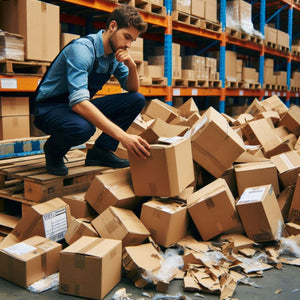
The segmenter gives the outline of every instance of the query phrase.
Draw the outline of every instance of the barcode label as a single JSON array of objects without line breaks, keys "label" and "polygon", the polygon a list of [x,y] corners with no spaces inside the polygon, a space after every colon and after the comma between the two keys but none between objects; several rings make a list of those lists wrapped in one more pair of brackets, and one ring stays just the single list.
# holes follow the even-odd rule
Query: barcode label
[{"label": "barcode label", "polygon": [[43,220],[45,233],[45,237],[51,239],[49,240],[58,241],[62,239],[63,239],[67,230],[67,219],[66,210],[67,209],[63,208],[62,209],[46,214],[43,216]]},{"label": "barcode label", "polygon": [[249,188],[245,190],[240,199],[238,202],[239,204],[242,203],[246,203],[260,201],[265,193],[266,187],[262,187],[264,188]]}]

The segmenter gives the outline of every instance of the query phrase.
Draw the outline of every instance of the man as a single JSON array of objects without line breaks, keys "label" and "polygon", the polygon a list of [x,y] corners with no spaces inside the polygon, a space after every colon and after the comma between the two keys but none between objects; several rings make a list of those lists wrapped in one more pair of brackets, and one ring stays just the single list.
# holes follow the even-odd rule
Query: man
[{"label": "man", "polygon": [[[149,144],[139,136],[126,133],[127,129],[145,105],[145,99],[143,95],[137,92],[139,88],[139,80],[136,65],[128,52],[131,45],[142,32],[146,31],[147,25],[134,7],[126,5],[121,5],[112,12],[108,19],[106,29],[74,41],[64,48],[53,62],[37,89],[35,117],[35,125],[50,136],[44,146],[47,173],[58,175],[68,175],[68,169],[65,165],[63,158],[71,147],[84,143],[95,133],[95,126],[104,132],[99,137],[95,142],[93,148],[88,150],[85,161],[86,165],[106,166],[116,168],[121,168],[129,166],[128,160],[121,159],[114,155],[119,142],[129,151],[133,153],[136,157],[146,159],[149,155]],[[109,79],[112,74],[117,78],[122,88],[126,89],[128,93],[117,94],[96,98],[92,98],[95,94]]]}]

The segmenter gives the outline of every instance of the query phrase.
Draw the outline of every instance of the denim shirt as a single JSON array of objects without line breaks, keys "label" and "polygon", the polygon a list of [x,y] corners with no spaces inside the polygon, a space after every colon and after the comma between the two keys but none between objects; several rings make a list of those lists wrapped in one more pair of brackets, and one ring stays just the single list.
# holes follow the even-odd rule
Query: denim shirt
[{"label": "denim shirt", "polygon": [[[128,73],[128,69],[124,64],[117,61],[113,53],[105,57],[102,35],[105,30],[101,30],[96,34],[92,34],[88,37],[92,37],[93,43],[88,38],[79,38],[63,49],[49,70],[38,91],[36,100],[40,101],[60,95],[68,95],[69,105],[72,106],[82,101],[91,99],[97,91],[102,89],[103,85],[108,81],[112,73],[116,77],[123,89],[126,89]],[[97,61],[95,64],[95,58]]]}]

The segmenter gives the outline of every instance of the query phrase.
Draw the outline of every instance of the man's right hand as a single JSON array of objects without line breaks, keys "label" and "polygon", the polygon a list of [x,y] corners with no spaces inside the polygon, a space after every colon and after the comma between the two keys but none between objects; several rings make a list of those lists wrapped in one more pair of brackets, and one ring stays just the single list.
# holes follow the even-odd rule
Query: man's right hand
[{"label": "man's right hand", "polygon": [[148,159],[146,158],[150,156],[150,146],[146,140],[145,140],[141,137],[140,136],[131,134],[125,133],[124,137],[120,141],[123,146],[130,152],[134,154],[137,159],[141,158],[144,159]]}]

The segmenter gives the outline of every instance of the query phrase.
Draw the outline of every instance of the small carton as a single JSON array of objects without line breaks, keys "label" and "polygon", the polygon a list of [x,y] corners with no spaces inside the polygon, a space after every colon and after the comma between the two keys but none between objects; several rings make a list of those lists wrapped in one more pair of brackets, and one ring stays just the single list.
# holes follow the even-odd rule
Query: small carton
[{"label": "small carton", "polygon": [[288,186],[296,184],[298,176],[298,174],[300,171],[300,157],[297,153],[297,152],[292,150],[287,152],[276,155],[271,157],[271,161],[275,164],[278,171],[280,181],[283,186],[284,187],[288,187]]},{"label": "small carton", "polygon": [[2,96],[3,97],[0,97],[0,117],[17,116],[28,116],[29,114],[29,97],[6,97]]},{"label": "small carton", "polygon": [[[54,198],[54,199],[29,207],[24,215],[18,223],[14,229],[7,237],[8,241],[9,240],[15,241],[15,243],[20,242],[26,239],[35,235],[42,236],[54,241],[58,241],[63,239],[68,228],[71,222],[71,218],[70,207],[63,201],[59,198]],[[6,237],[0,244],[0,249],[3,249],[2,243],[4,244]]]},{"label": "small carton", "polygon": [[294,222],[298,224],[300,224],[300,184],[300,174],[298,174],[294,193],[290,207],[288,218],[288,220]]},{"label": "small carton", "polygon": [[60,36],[60,50],[61,50],[68,44],[72,41],[76,39],[80,38],[80,35],[68,33],[61,33]]},{"label": "small carton", "polygon": [[297,136],[299,136],[300,132],[300,108],[296,105],[292,105],[294,106],[291,106],[281,119],[280,121],[280,125],[282,125],[286,127],[289,131],[293,133]]},{"label": "small carton", "polygon": [[270,97],[266,99],[265,99],[261,102],[262,106],[267,110],[274,110],[278,112],[280,116],[281,116],[287,112],[288,111],[288,107],[283,103],[277,95],[274,95]]},{"label": "small carton", "polygon": [[43,237],[38,236],[34,236],[21,242],[0,250],[0,276],[25,288],[37,281],[58,271],[59,267],[59,254],[62,249],[62,245]]},{"label": "small carton", "polygon": [[226,119],[218,112],[214,108],[210,107],[202,116],[201,120],[195,125],[195,129],[192,136],[192,148],[193,158],[196,162],[210,173],[217,178],[221,176],[245,150],[243,141],[240,137],[229,125]]},{"label": "small carton", "polygon": [[83,193],[79,193],[67,195],[62,197],[63,201],[70,206],[71,215],[75,218],[87,218],[95,216],[95,212],[85,199],[85,196],[86,192],[81,192]]},{"label": "small carton", "polygon": [[156,143],[159,138],[162,137],[166,137],[171,138],[177,136],[183,136],[184,134],[189,128],[188,126],[176,125],[172,125],[158,118],[145,130],[146,131],[139,135],[144,139],[150,144]]},{"label": "small carton", "polygon": [[275,240],[278,234],[281,230],[281,226],[283,226],[284,222],[278,202],[273,189],[272,185],[264,185],[260,186],[247,188],[238,201],[236,205],[238,211],[247,236],[251,239],[257,242],[262,242]]},{"label": "small carton", "polygon": [[187,210],[186,206],[173,200],[164,200],[160,201],[155,199],[150,200],[142,205],[142,209],[140,218],[142,222],[147,228],[150,232],[153,239],[156,243],[164,247],[169,247],[171,246],[180,240],[185,236],[187,232],[188,222]]},{"label": "small carton", "polygon": [[204,241],[208,240],[222,233],[242,233],[243,231],[235,206],[235,200],[225,180],[221,178],[219,178],[192,194],[187,200],[188,206],[188,211],[199,233]]},{"label": "small carton", "polygon": [[155,144],[150,145],[150,156],[145,160],[136,158],[133,154],[129,153],[130,168],[133,186],[135,194],[139,196],[147,196],[170,197],[176,196],[182,192],[186,187],[194,181],[194,172],[190,138],[179,138],[174,140],[163,140],[167,143]]},{"label": "small carton", "polygon": [[296,186],[292,185],[285,188],[284,189],[277,198],[278,202],[280,208],[285,222],[287,222],[291,204],[293,197],[295,189],[295,187]]},{"label": "small carton", "polygon": [[69,245],[73,243],[83,236],[87,236],[98,237],[98,234],[90,222],[86,222],[83,220],[73,218],[73,219],[68,229],[65,234],[65,240]]},{"label": "small carton", "polygon": [[199,113],[199,110],[193,98],[189,98],[188,100],[178,107],[181,116],[188,118],[193,114],[195,113]]},{"label": "small carton", "polygon": [[66,248],[61,252],[59,269],[60,273],[59,284],[59,292],[66,294],[87,298],[96,299],[103,299],[119,282],[121,278],[122,256],[121,241],[102,238],[84,236]]},{"label": "small carton", "polygon": [[146,238],[150,236],[150,232],[148,230],[140,220],[131,210],[110,206],[108,208],[92,221],[92,224],[101,237],[106,238],[121,240],[122,242],[122,247],[132,246],[142,244]]},{"label": "small carton", "polygon": [[121,169],[111,172],[99,175],[96,175],[86,193],[85,198],[87,202],[91,205],[98,214],[101,214],[104,210],[110,206],[122,207],[123,208],[133,209],[136,205],[138,201],[133,191],[130,175],[130,171],[128,167],[124,169]]},{"label": "small carton", "polygon": [[252,187],[261,185],[272,184],[276,196],[280,193],[276,164],[269,162],[260,162],[258,163],[251,163],[237,164],[234,166],[235,170],[237,186],[238,188],[239,196],[241,196],[245,189],[249,187]]}]

